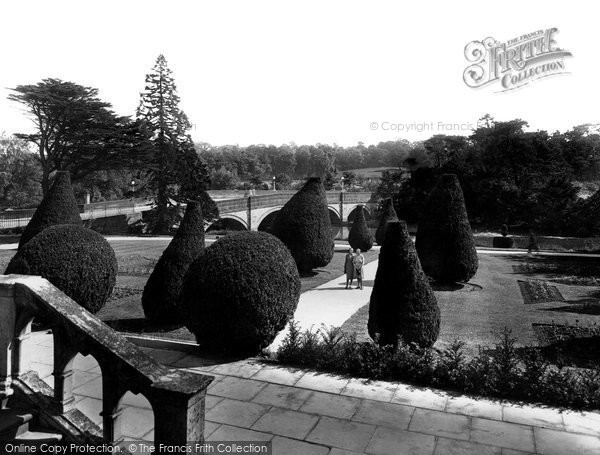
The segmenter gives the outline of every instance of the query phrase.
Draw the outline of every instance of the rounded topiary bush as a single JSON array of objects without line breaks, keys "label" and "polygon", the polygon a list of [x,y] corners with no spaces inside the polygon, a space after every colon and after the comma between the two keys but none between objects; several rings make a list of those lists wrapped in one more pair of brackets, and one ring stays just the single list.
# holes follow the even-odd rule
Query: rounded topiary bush
[{"label": "rounded topiary bush", "polygon": [[281,240],[290,250],[300,273],[308,272],[317,267],[325,266],[332,260],[334,251],[334,244],[326,194],[320,178],[310,178],[307,182],[282,208],[274,219],[270,232]]},{"label": "rounded topiary bush", "polygon": [[82,223],[75,197],[71,186],[70,177],[68,172],[57,172],[52,185],[48,192],[45,196],[21,235],[19,243],[19,249],[37,234],[49,226],[66,224],[81,225]]},{"label": "rounded topiary bush", "polygon": [[399,221],[394,207],[392,198],[387,198],[384,202],[382,212],[379,221],[378,227],[375,234],[375,238],[378,245],[383,245],[387,224],[391,221]]},{"label": "rounded topiary bush", "polygon": [[185,316],[180,305],[180,296],[185,276],[191,264],[202,252],[205,246],[203,217],[199,202],[188,202],[184,217],[174,237],[157,262],[144,288],[142,299],[142,304],[145,316],[154,323],[165,324],[174,324],[181,323],[185,320]]},{"label": "rounded topiary bush", "polygon": [[440,324],[440,311],[435,296],[423,271],[413,243],[409,235],[405,221],[390,221],[387,227],[385,239],[380,252],[379,261],[369,307],[368,331],[371,337],[381,345],[396,345],[399,337],[409,344],[413,342],[423,347],[431,347],[435,342],[439,334]]},{"label": "rounded topiary bush", "polygon": [[356,215],[348,236],[348,242],[353,249],[359,249],[363,251],[367,251],[371,249],[373,245],[373,237],[369,229],[365,218],[363,206],[358,206]]},{"label": "rounded topiary bush", "polygon": [[465,282],[475,275],[478,265],[478,259],[474,241],[464,201],[463,193],[456,175],[452,174],[446,174],[441,177],[428,199],[416,233],[416,247],[423,269],[427,275],[442,283],[449,283],[458,281]]},{"label": "rounded topiary bush", "polygon": [[5,274],[39,275],[48,280],[76,302],[92,313],[99,311],[104,305],[111,294],[115,284],[118,269],[115,254],[107,240],[100,234],[84,227],[72,225],[55,225],[45,229],[20,248],[7,267]]},{"label": "rounded topiary bush", "polygon": [[199,344],[211,351],[235,354],[256,354],[263,348],[269,345],[292,317],[297,306],[300,292],[300,280],[294,260],[289,251],[282,242],[270,234],[263,232],[241,232],[224,237],[208,247],[203,254],[191,265],[185,280],[181,299],[187,313],[186,326],[196,337]]}]

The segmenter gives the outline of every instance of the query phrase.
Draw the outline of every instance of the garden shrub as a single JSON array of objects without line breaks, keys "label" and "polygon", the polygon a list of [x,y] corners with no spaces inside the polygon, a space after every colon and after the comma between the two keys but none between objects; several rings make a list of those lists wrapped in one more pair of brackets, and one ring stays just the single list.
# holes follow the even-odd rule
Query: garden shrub
[{"label": "garden shrub", "polygon": [[[600,365],[586,369],[576,369],[550,364],[542,359],[538,348],[516,349],[516,343],[509,330],[505,329],[499,336],[499,340],[493,349],[479,349],[479,353],[469,359],[463,352],[464,343],[457,339],[442,351],[400,341],[396,347],[389,345],[381,346],[372,342],[359,342],[354,334],[348,336],[334,328],[327,330],[322,328],[316,333],[309,331],[302,333],[295,326],[295,331],[290,331],[276,353],[277,361],[287,365],[312,368],[318,371],[371,379],[398,381],[429,387],[433,386],[465,394],[470,394],[581,409],[595,410],[600,409]],[[338,333],[333,344],[330,333]]]},{"label": "garden shrub", "polygon": [[204,225],[201,207],[199,202],[191,201],[187,205],[184,217],[175,235],[156,264],[144,288],[142,299],[142,304],[146,318],[156,323],[171,324],[181,323],[185,320],[185,316],[180,305],[180,296],[185,276],[191,264],[202,252],[205,246],[204,235]]},{"label": "garden shrub", "polygon": [[49,226],[65,224],[81,225],[82,222],[74,194],[71,186],[70,177],[68,172],[57,172],[52,185],[48,192],[45,196],[21,235],[19,243],[19,249],[37,234]]},{"label": "garden shrub", "polygon": [[363,206],[358,206],[356,215],[348,236],[348,242],[353,249],[359,249],[364,252],[370,250],[373,245],[373,237],[370,231],[365,218]]},{"label": "garden shrub", "polygon": [[268,233],[247,231],[229,235],[220,239],[206,249],[204,253],[191,265],[185,280],[182,295],[182,302],[188,315],[186,325],[195,335],[200,346],[216,352],[238,354],[255,354],[270,344],[294,314],[300,294],[300,282],[297,268],[289,251],[279,239]]},{"label": "garden shrub", "polygon": [[492,246],[495,248],[512,248],[514,245],[514,239],[508,235],[508,227],[505,223],[501,227],[501,236],[492,238]]},{"label": "garden shrub", "polygon": [[492,246],[495,248],[513,248],[514,246],[514,240],[512,237],[508,236],[505,237],[501,236],[496,236],[498,237],[493,237],[492,242]]},{"label": "garden shrub", "polygon": [[326,194],[320,178],[310,178],[302,188],[285,204],[274,219],[270,232],[281,240],[289,249],[300,273],[306,273],[317,267],[325,266],[332,260],[334,251],[334,244]]},{"label": "garden shrub", "polygon": [[462,191],[457,176],[453,174],[445,174],[440,179],[430,195],[419,223],[416,235],[416,248],[424,273],[441,283],[466,282],[475,275],[478,265],[478,259],[474,241],[466,210]]},{"label": "garden shrub", "polygon": [[394,206],[392,198],[387,198],[384,202],[382,212],[380,217],[378,226],[375,234],[375,238],[378,245],[383,245],[386,230],[388,222],[393,221],[397,221],[398,219]]},{"label": "garden shrub", "polygon": [[48,280],[76,302],[92,313],[98,312],[104,305],[110,296],[115,285],[118,268],[115,253],[106,239],[98,233],[82,226],[70,225],[55,225],[45,229],[20,248],[7,267],[5,274],[39,275]]},{"label": "garden shrub", "polygon": [[408,343],[414,343],[423,347],[431,347],[435,342],[439,334],[440,324],[440,310],[428,280],[422,269],[413,243],[409,235],[405,221],[393,221],[388,223],[385,240],[381,248],[375,280],[370,302],[368,328],[369,334],[379,345],[396,345],[399,337]]}]

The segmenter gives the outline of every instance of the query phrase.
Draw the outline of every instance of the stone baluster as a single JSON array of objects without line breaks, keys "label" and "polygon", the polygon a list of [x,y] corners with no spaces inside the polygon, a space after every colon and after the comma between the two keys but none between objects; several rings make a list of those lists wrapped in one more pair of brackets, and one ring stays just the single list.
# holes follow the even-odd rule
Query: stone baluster
[{"label": "stone baluster", "polygon": [[13,394],[12,385],[13,345],[15,334],[15,327],[17,314],[14,293],[14,286],[2,283],[0,286],[0,404],[2,409],[6,408],[9,397]]}]

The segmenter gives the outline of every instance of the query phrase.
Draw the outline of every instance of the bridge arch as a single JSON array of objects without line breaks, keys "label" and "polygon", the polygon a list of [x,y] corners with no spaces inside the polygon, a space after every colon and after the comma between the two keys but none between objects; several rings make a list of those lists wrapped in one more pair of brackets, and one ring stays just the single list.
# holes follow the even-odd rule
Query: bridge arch
[{"label": "bridge arch", "polygon": [[353,222],[357,212],[358,207],[362,206],[364,210],[365,214],[365,219],[368,221],[372,219],[372,212],[370,208],[365,204],[356,204],[356,205],[349,207],[348,210],[347,220],[349,223]]},{"label": "bridge arch", "polygon": [[342,228],[342,221],[340,216],[339,211],[336,207],[328,206],[328,211],[331,224],[332,235],[335,239],[339,235]]},{"label": "bridge arch", "polygon": [[339,209],[339,204],[336,205],[330,204],[329,203],[328,208],[330,213],[330,217],[333,223],[332,213],[336,215],[334,216],[337,216],[338,220],[341,220]]},{"label": "bridge arch", "polygon": [[269,231],[272,223],[276,217],[278,212],[280,211],[282,207],[273,207],[262,214],[256,225],[258,231]]},{"label": "bridge arch", "polygon": [[220,218],[216,220],[207,227],[206,231],[207,233],[212,231],[227,230],[239,231],[248,230],[247,221],[240,217],[236,215],[230,214],[223,214]]}]

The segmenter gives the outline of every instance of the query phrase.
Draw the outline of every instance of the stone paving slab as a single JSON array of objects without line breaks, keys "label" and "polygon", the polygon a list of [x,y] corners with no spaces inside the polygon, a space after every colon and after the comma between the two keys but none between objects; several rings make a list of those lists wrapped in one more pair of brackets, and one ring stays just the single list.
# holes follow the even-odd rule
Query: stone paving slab
[{"label": "stone paving slab", "polygon": [[[368,381],[280,367],[252,359],[213,366],[189,353],[167,353],[162,350],[146,349],[147,353],[170,363],[217,376],[207,392],[206,406],[205,438],[212,441],[272,440],[276,454],[378,455],[385,454],[468,455],[511,455],[542,454],[547,455],[600,454],[600,413],[568,411],[452,395],[441,391],[411,386],[395,382]],[[77,408],[101,426],[101,377],[99,368],[93,357],[77,356],[74,362],[74,388]],[[128,438],[151,442],[153,437],[153,413],[145,396],[128,393],[123,398],[123,432]],[[51,350],[28,349],[30,365],[37,367],[48,382],[52,382],[51,367],[53,361]],[[48,337],[32,336],[29,341],[40,341],[48,349]]]}]

